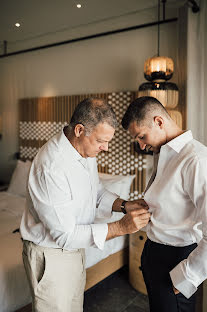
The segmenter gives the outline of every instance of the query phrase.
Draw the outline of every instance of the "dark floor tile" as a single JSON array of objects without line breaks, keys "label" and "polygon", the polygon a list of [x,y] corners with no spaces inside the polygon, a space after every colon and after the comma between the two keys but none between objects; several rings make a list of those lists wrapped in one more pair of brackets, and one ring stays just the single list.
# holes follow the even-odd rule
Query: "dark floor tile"
[{"label": "dark floor tile", "polygon": [[148,312],[149,310],[144,309],[136,306],[136,305],[131,304],[122,312]]},{"label": "dark floor tile", "polygon": [[[139,303],[139,299],[138,301],[137,296],[139,294],[136,290],[132,288],[128,281],[128,267],[124,267],[116,272],[94,287],[90,289],[85,293],[84,306],[84,312],[121,312],[123,311],[132,304],[136,307]],[[144,306],[144,301],[147,301],[147,297],[141,295],[140,300],[140,305],[142,309]],[[139,310],[142,312],[144,310]],[[135,312],[139,312],[138,310]]]},{"label": "dark floor tile", "polygon": [[151,311],[149,309],[148,297],[145,295],[138,293],[137,294],[137,295],[133,301],[130,304],[124,311],[125,312],[147,312]]}]

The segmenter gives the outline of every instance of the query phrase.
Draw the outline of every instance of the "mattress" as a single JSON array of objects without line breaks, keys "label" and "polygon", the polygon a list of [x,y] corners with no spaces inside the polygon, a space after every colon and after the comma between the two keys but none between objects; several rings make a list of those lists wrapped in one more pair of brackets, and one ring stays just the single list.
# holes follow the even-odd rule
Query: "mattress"
[{"label": "mattress", "polygon": [[[20,235],[18,231],[22,214],[25,207],[26,201],[24,197],[13,195],[6,192],[0,192],[0,248],[1,252],[0,263],[0,312],[12,312],[26,305],[31,302],[30,294],[22,259],[22,243]],[[123,237],[120,237],[107,241],[103,251],[93,247],[86,249],[86,267],[89,268],[108,256],[122,249],[128,245],[127,235]],[[121,213],[114,213],[111,219],[107,220],[96,220],[97,223],[102,222],[112,222],[121,217]]]}]

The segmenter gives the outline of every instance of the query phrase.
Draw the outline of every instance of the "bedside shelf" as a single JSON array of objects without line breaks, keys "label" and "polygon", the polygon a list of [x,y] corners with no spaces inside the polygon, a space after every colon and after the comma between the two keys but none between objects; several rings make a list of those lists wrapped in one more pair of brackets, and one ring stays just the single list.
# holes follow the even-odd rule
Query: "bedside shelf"
[{"label": "bedside shelf", "polygon": [[147,292],[142,273],[141,268],[141,256],[144,245],[147,238],[146,232],[142,231],[138,231],[138,232],[131,234],[130,233],[129,244],[129,281],[130,283],[135,289],[144,294],[147,294]]}]

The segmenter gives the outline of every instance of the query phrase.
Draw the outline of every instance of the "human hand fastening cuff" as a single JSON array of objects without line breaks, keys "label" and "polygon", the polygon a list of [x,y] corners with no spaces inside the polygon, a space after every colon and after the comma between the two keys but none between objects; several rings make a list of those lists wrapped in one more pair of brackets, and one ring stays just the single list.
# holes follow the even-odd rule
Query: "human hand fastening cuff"
[{"label": "human hand fastening cuff", "polygon": [[124,201],[125,203],[124,207],[126,211],[127,212],[137,209],[143,208],[147,210],[149,209],[149,208],[146,202],[142,199],[137,199],[139,200],[128,201]]}]

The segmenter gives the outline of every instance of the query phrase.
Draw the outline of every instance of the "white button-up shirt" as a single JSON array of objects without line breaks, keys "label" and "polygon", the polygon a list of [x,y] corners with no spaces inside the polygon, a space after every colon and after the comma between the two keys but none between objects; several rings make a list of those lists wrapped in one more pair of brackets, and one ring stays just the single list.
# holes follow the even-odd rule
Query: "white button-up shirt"
[{"label": "white button-up shirt", "polygon": [[41,149],[35,158],[32,164],[29,176],[28,187],[27,206],[23,215],[20,228],[22,239],[31,241],[41,246],[56,248],[63,248],[68,250],[88,247],[93,246],[103,249],[108,230],[107,224],[93,224],[96,216],[110,218],[112,211],[112,206],[117,196],[105,190],[99,180],[97,169],[96,158],[83,158],[71,144],[62,131],[46,143]]},{"label": "white button-up shirt", "polygon": [[147,188],[144,197],[152,213],[151,221],[147,226],[147,235],[149,239],[155,242],[175,246],[186,246],[197,242],[198,246],[188,257],[177,265],[170,273],[173,284],[182,294],[188,298],[197,290],[198,285],[202,283],[207,277],[207,147],[193,139],[191,131],[187,131],[161,147],[157,168],[157,172],[154,180]]}]

